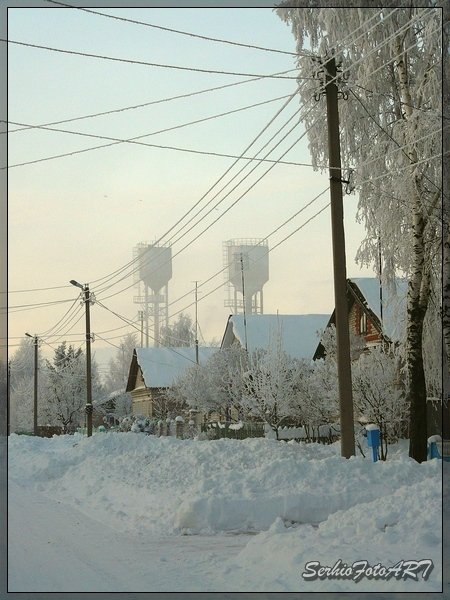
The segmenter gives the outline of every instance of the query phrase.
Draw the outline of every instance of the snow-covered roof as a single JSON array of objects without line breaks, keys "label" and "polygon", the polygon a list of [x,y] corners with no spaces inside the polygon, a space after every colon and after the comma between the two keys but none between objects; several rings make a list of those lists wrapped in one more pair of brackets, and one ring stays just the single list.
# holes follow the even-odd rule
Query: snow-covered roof
[{"label": "snow-covered roof", "polygon": [[[407,281],[398,279],[390,289],[384,286],[382,291],[383,301],[383,316],[382,323],[383,331],[392,341],[399,340],[406,316],[406,305]],[[351,278],[350,280],[357,285],[372,312],[381,320],[380,297],[380,287],[378,278]]]},{"label": "snow-covered roof", "polygon": [[[150,348],[137,348],[136,351],[137,362],[142,372],[146,387],[169,387],[178,376],[182,375],[185,370],[196,363],[196,356],[195,347],[152,347]],[[211,347],[199,347],[199,363],[202,364],[219,348]]]},{"label": "snow-covered roof", "polygon": [[318,333],[326,328],[329,318],[329,314],[311,314],[307,315],[250,315],[246,317],[246,332],[245,332],[243,315],[230,315],[222,344],[223,348],[227,347],[233,342],[233,335],[244,348],[247,336],[247,347],[250,352],[256,349],[268,348],[271,341],[280,333],[283,348],[287,354],[295,358],[312,358],[320,340]]}]

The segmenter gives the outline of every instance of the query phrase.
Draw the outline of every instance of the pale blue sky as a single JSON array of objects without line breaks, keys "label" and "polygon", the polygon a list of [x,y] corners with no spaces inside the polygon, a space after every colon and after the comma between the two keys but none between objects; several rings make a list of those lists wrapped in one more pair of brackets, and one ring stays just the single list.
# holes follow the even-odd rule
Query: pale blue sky
[{"label": "pale blue sky", "polygon": [[[9,289],[14,290],[63,285],[71,278],[91,283],[130,261],[135,244],[159,238],[226,170],[233,159],[188,154],[166,150],[124,144],[9,170]],[[242,80],[243,77],[176,71],[61,54],[9,45],[9,121],[38,124],[124,107]],[[287,70],[295,66],[293,57],[203,41],[73,10],[59,9],[9,9],[9,39],[47,46],[151,62],[260,74]],[[306,167],[278,165],[216,225],[174,260],[169,292],[171,302],[193,289],[192,280],[204,281],[222,267],[222,242],[227,239],[264,237],[329,184],[327,173],[319,174]],[[328,210],[269,255],[269,280],[264,289],[265,313],[329,313],[333,306],[330,218]],[[254,82],[185,99],[57,126],[65,129],[115,137],[132,137],[294,92],[295,81],[274,79]],[[291,51],[296,48],[290,29],[269,9],[170,9],[109,9],[111,14],[202,34]],[[145,138],[147,142],[239,155],[285,101],[274,103],[185,128]],[[101,140],[34,130],[9,135],[9,165],[102,144]],[[13,339],[27,331],[40,334],[53,326],[71,305],[61,305],[11,313],[8,333]],[[222,337],[229,309],[224,308],[225,291],[223,287],[199,303],[199,322],[206,339]],[[371,271],[360,271],[353,259],[365,231],[355,223],[356,196],[345,196],[348,276],[372,275]],[[133,283],[132,277],[100,295],[106,306],[133,320],[139,307],[133,303],[134,288],[108,299],[104,297]],[[76,299],[75,287],[51,291],[10,294],[10,306],[70,298]],[[95,304],[92,310],[92,331],[102,332],[125,324]],[[271,247],[328,202],[328,194],[269,241]],[[305,138],[284,159],[311,163]],[[249,186],[266,168],[262,166],[223,204],[224,208]],[[281,125],[299,105],[296,98],[276,122]],[[170,307],[173,313],[193,301],[193,294]],[[221,275],[201,289],[205,294],[224,281]],[[174,253],[203,228],[199,227],[172,248]],[[275,158],[295,140],[296,132],[274,154]],[[82,319],[70,333],[84,333]],[[98,339],[93,348],[98,351],[108,344]],[[103,335],[111,339],[127,329]],[[221,213],[215,210],[205,223]]]}]

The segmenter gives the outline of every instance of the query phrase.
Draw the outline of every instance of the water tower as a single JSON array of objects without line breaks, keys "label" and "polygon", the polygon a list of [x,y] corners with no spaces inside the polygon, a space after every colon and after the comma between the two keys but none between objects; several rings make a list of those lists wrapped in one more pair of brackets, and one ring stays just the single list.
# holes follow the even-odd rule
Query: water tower
[{"label": "water tower", "polygon": [[139,243],[133,250],[133,256],[137,261],[137,270],[135,274],[135,282],[138,289],[138,295],[134,297],[134,302],[143,306],[141,313],[142,325],[145,335],[145,346],[149,347],[149,317],[153,319],[154,341],[154,346],[159,346],[161,321],[168,326],[168,283],[172,276],[172,254],[170,246],[143,243]]},{"label": "water tower", "polygon": [[234,314],[242,313],[245,308],[245,314],[263,314],[263,287],[269,278],[268,241],[263,239],[236,239],[223,242],[223,258],[228,296],[224,306],[231,307]]}]

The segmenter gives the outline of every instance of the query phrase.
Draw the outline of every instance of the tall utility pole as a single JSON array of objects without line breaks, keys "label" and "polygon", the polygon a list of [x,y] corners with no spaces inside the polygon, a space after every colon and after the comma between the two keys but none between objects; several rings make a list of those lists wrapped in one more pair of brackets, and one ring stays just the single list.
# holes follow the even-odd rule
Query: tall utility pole
[{"label": "tall utility pole", "polygon": [[8,360],[7,386],[7,433],[8,437],[10,435],[11,423],[11,413],[10,400],[11,378],[11,360]]},{"label": "tall utility pole", "polygon": [[327,109],[329,164],[331,208],[335,306],[337,346],[337,360],[339,391],[341,438],[341,456],[348,458],[355,454],[354,423],[349,333],[346,266],[341,164],[339,130],[338,89],[336,83],[337,72],[335,58],[333,57],[325,62],[325,90]]},{"label": "tall utility pole", "polygon": [[82,285],[72,279],[69,283],[83,290],[86,316],[86,407],[85,407],[87,418],[87,435],[88,437],[92,436],[92,418],[93,414],[92,397],[91,359],[91,341],[90,318],[90,305],[91,301],[90,296],[89,284]]},{"label": "tall utility pole", "polygon": [[198,332],[198,281],[195,281],[195,336],[195,345],[196,363],[198,366],[199,362],[199,353]]},{"label": "tall utility pole", "polygon": [[28,333],[25,333],[26,336],[33,339],[34,347],[34,391],[33,414],[33,432],[36,437],[38,434],[38,421],[37,417],[38,413],[38,344],[39,340],[37,335],[32,336]]}]

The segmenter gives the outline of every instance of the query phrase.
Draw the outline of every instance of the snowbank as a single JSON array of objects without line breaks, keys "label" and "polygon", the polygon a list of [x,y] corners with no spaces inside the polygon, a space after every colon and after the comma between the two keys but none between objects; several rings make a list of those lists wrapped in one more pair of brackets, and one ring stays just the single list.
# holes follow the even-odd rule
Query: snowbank
[{"label": "snowbank", "polygon": [[[404,450],[391,451],[388,461],[374,463],[361,457],[341,458],[338,445],[287,443],[266,439],[199,441],[121,433],[99,433],[90,438],[79,436],[62,436],[49,439],[11,435],[9,442],[9,473],[12,480],[73,507],[102,523],[120,531],[141,535],[167,535],[183,533],[262,532],[249,538],[249,544],[222,570],[223,582],[216,590],[251,591],[353,591],[388,590],[435,591],[440,589],[441,519],[441,461],[435,460],[420,465],[407,457]],[[352,587],[351,582],[331,580],[302,582],[301,573],[307,560],[319,560],[322,565],[333,566],[338,558],[348,563],[362,559],[391,566],[401,559],[432,558],[436,566],[427,582],[366,581]],[[232,576],[233,584],[226,578]]]}]

